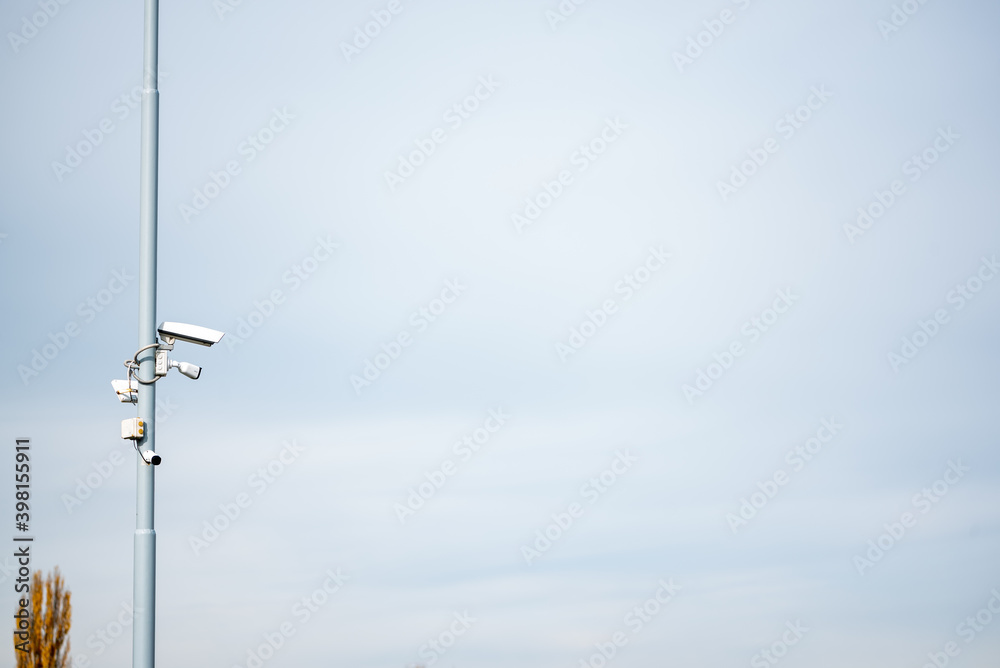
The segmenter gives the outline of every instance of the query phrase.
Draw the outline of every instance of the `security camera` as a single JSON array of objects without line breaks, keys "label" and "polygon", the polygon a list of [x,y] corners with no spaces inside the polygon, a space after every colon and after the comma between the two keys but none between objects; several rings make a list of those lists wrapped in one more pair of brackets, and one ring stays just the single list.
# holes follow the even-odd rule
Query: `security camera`
[{"label": "security camera", "polygon": [[158,465],[161,463],[161,457],[152,450],[146,450],[142,451],[141,455],[143,459],[147,464]]},{"label": "security camera", "polygon": [[192,379],[196,380],[199,378],[201,371],[201,367],[190,363],[174,361],[175,360],[169,360],[169,367],[178,369],[180,373]]},{"label": "security camera", "polygon": [[121,403],[137,403],[138,397],[137,392],[137,388],[131,386],[128,380],[112,380],[111,383]]},{"label": "security camera", "polygon": [[177,340],[193,343],[204,346],[209,347],[219,342],[224,335],[223,332],[200,326],[182,323],[170,322],[162,322],[158,328],[158,333],[166,344],[171,345]]}]

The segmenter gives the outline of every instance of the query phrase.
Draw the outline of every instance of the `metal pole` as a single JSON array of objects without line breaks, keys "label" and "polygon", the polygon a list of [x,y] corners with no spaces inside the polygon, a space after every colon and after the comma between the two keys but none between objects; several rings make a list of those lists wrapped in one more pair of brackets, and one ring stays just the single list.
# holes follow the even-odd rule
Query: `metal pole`
[{"label": "metal pole", "polygon": [[[145,0],[143,85],[141,107],[139,302],[139,348],[156,342],[157,207],[158,123],[157,59],[158,53],[158,0]],[[137,488],[136,527],[134,539],[133,628],[133,668],[155,668],[155,587],[154,466],[146,464],[142,457],[137,455]],[[138,417],[145,423],[144,436],[138,447],[141,451],[155,449],[155,384],[138,384]],[[140,354],[139,378],[153,380],[155,348]]]}]

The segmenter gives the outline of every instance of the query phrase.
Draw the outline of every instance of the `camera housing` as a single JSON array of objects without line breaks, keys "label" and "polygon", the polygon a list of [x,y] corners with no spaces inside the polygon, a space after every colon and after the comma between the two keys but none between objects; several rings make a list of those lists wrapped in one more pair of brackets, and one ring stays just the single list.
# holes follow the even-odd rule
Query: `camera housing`
[{"label": "camera housing", "polygon": [[161,322],[157,329],[160,336],[166,344],[171,345],[177,340],[209,347],[219,342],[224,335],[224,332],[200,326],[183,323],[171,322]]},{"label": "camera housing", "polygon": [[131,386],[128,380],[112,380],[111,383],[121,403],[127,403],[136,404],[138,399],[137,388]]},{"label": "camera housing", "polygon": [[199,378],[201,371],[201,367],[190,363],[171,360],[169,360],[169,368],[177,368],[180,373],[194,380]]},{"label": "camera housing", "polygon": [[148,464],[154,465],[155,466],[161,464],[162,458],[152,450],[146,450],[141,452],[141,455],[144,461]]}]

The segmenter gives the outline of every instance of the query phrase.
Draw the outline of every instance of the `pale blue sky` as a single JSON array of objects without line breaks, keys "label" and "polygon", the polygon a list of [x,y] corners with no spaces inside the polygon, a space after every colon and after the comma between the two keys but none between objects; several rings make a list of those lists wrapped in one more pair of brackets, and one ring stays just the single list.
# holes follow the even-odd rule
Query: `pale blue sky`
[{"label": "pale blue sky", "polygon": [[[1000,462],[996,421],[1000,280],[991,280],[1000,243],[995,196],[1000,138],[996,127],[999,7],[982,0],[901,4],[917,11],[894,33],[879,29],[894,13],[893,2],[586,2],[552,28],[558,0],[491,3],[400,0],[390,22],[348,61],[341,46],[391,3],[244,2],[220,17],[216,2],[161,3],[159,319],[196,323],[229,333],[214,350],[177,346],[176,357],[205,367],[197,383],[173,373],[157,387],[163,405],[157,444],[158,664],[237,667],[287,620],[294,632],[263,665],[397,667],[437,658],[434,666],[580,666],[619,632],[625,640],[608,667],[770,665],[761,653],[798,622],[809,629],[779,662],[785,667],[917,667],[955,640],[961,668],[991,667],[1000,649],[1000,620],[969,637],[958,625],[987,606],[1000,582]],[[36,33],[25,27],[41,4],[16,0],[0,8],[0,147],[0,411],[3,439],[33,438],[35,567],[60,566],[74,594],[74,665],[130,666],[131,627],[107,647],[101,639],[131,599],[135,466],[117,423],[135,412],[116,403],[108,380],[121,377],[136,340],[139,124],[130,96],[141,78],[142,2],[64,4]],[[787,482],[735,533],[726,518],[776,475]],[[580,517],[529,564],[523,549],[576,502]],[[250,501],[216,540],[195,550],[190,540],[239,497]],[[610,299],[606,322],[565,362],[556,349]],[[941,309],[943,325],[896,371],[888,358]],[[626,614],[656,596],[662,579],[680,589],[637,633]],[[914,522],[881,560],[865,565],[869,545],[909,511]],[[888,201],[894,180],[898,191],[886,212],[861,236],[845,233],[861,208]],[[338,570],[350,578],[305,620],[300,604]],[[384,175],[430,140],[435,149],[394,189]],[[422,482],[446,480],[403,524],[396,509]],[[442,656],[427,648],[465,612],[475,620]],[[599,494],[589,481],[610,468],[621,450],[636,460]],[[723,199],[717,186],[756,154],[747,182]],[[803,466],[793,452],[818,433],[829,441]],[[14,608],[13,586],[0,559],[0,607]],[[674,57],[701,34],[703,52],[682,68]],[[700,397],[683,391],[701,371],[717,376]],[[545,209],[519,231],[511,215],[526,215],[527,198]],[[741,353],[726,370],[708,367],[736,342]],[[0,491],[0,515],[13,519],[12,494]],[[671,257],[646,275],[651,248]],[[0,458],[0,478],[13,480],[11,455]],[[367,361],[386,367],[361,385]],[[377,355],[403,337],[392,363]],[[926,171],[911,162],[927,151]]]}]

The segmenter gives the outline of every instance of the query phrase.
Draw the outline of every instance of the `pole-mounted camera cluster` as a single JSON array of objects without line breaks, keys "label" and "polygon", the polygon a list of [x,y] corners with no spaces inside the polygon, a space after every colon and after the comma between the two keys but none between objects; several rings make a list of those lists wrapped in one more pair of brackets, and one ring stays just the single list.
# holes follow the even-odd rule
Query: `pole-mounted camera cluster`
[{"label": "pole-mounted camera cluster", "polygon": [[[200,326],[173,322],[162,322],[157,329],[161,341],[140,348],[131,359],[124,361],[128,377],[124,380],[116,379],[111,382],[120,402],[134,404],[138,403],[138,386],[133,387],[133,378],[138,384],[150,385],[167,375],[170,369],[175,368],[183,375],[195,380],[200,377],[201,367],[190,363],[171,360],[168,355],[177,340],[209,347],[219,342],[224,335],[223,332]],[[137,450],[147,464],[158,465],[162,461],[161,457],[150,449],[143,451],[139,450],[139,443],[145,435],[145,424],[140,417],[123,420],[121,435],[123,439],[133,440]],[[155,349],[154,376],[150,379],[142,379],[139,374],[140,368],[139,355],[150,349]]]}]

